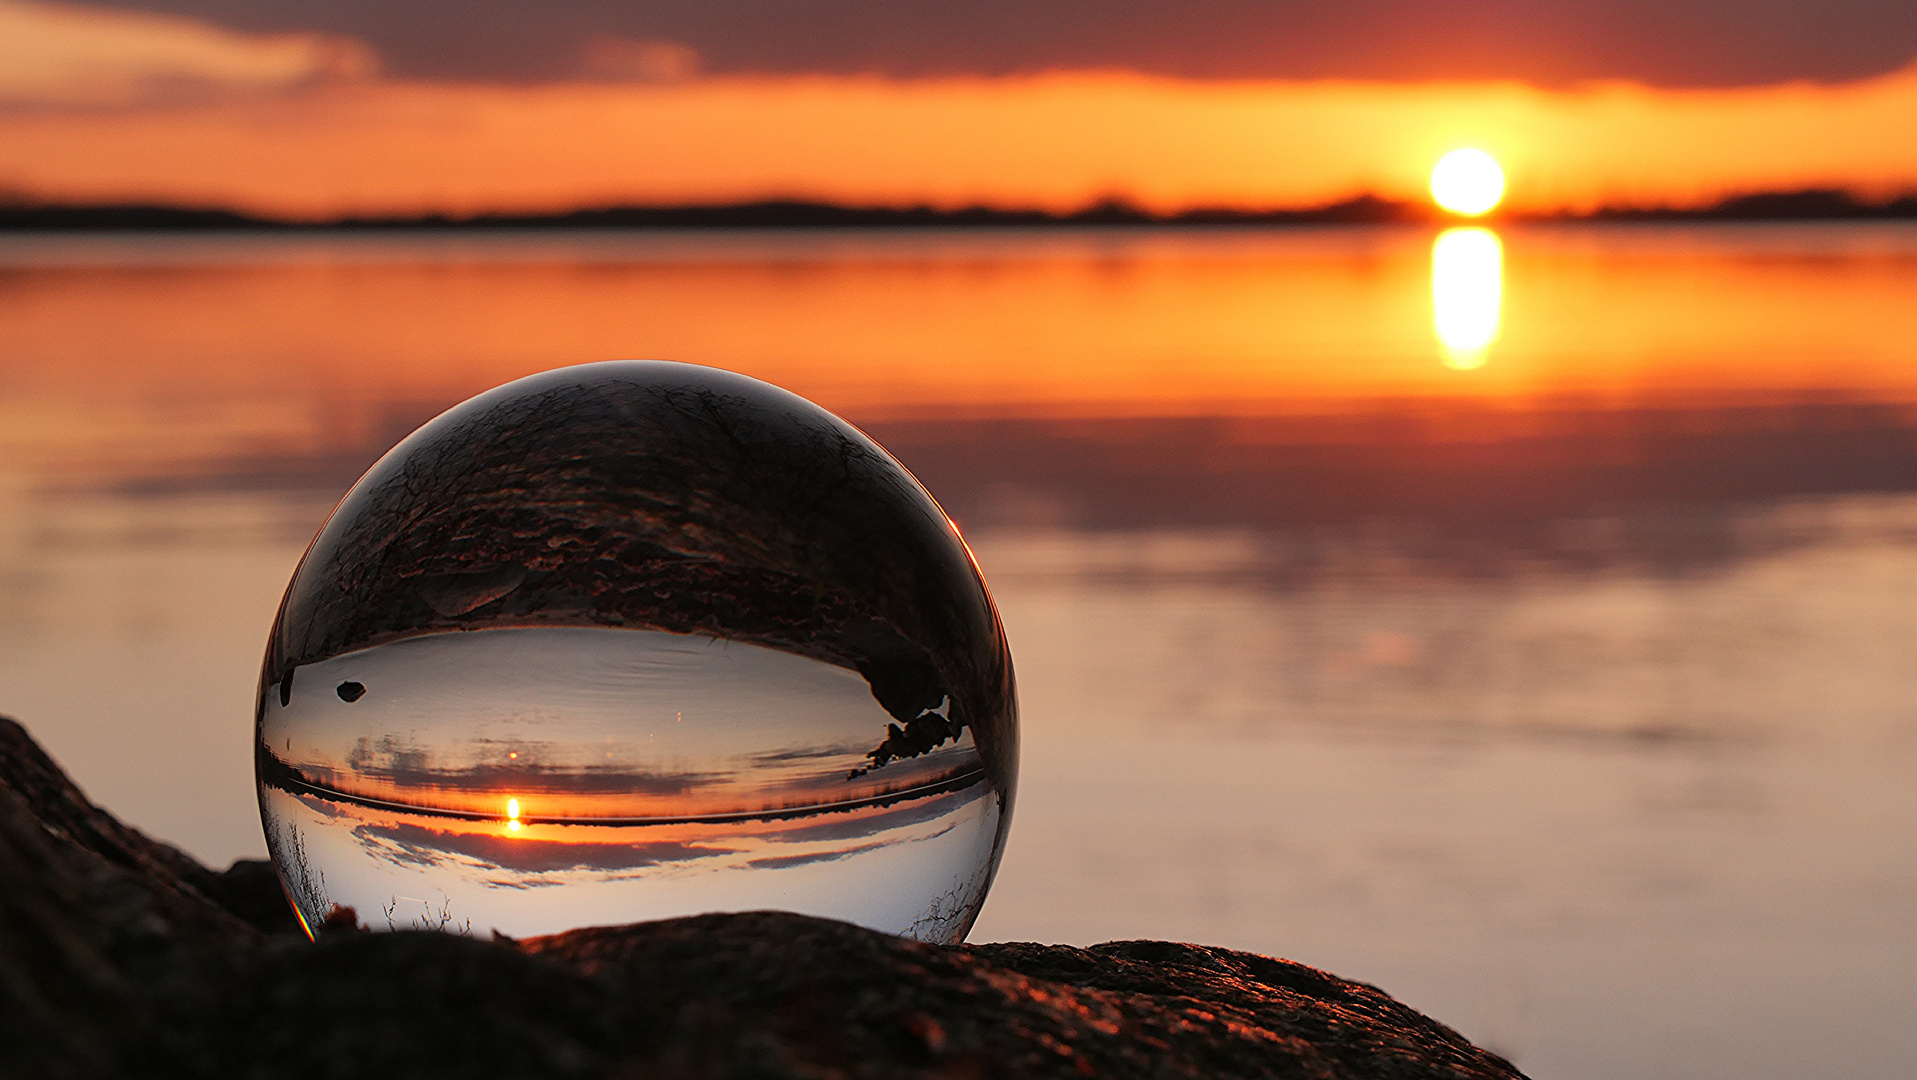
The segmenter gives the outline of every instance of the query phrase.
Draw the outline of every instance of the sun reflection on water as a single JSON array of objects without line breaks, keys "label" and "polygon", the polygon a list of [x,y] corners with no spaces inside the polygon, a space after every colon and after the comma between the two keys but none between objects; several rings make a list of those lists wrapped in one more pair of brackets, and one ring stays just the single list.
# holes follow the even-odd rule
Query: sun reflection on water
[{"label": "sun reflection on water", "polygon": [[1501,329],[1503,257],[1502,241],[1494,231],[1480,226],[1445,229],[1433,242],[1431,263],[1434,328],[1446,366],[1466,371],[1482,366]]}]

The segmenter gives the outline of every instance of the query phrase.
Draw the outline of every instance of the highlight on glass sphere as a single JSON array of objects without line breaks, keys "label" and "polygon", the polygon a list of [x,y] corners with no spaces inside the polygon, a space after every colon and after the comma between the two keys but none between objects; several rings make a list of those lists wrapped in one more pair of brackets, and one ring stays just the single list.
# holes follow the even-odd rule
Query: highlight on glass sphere
[{"label": "highlight on glass sphere", "polygon": [[808,401],[743,375],[686,364],[638,360],[584,365],[534,375],[472,398],[425,425],[372,466],[325,523],[294,574],[267,646],[256,721],[257,780],[263,823],[282,884],[310,934],[326,926],[532,935],[716,911],[778,909],[830,917],[931,942],[959,942],[976,919],[1004,847],[1017,779],[1017,713],[1010,653],[986,584],[953,525],[902,465],[856,429]]}]

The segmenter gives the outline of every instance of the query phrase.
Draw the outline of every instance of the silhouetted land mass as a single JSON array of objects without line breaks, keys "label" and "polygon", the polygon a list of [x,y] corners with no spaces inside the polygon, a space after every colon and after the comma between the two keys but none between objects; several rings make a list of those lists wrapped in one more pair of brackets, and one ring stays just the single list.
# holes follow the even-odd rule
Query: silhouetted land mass
[{"label": "silhouetted land mass", "polygon": [[[487,229],[981,228],[986,227],[1254,226],[1411,223],[1446,220],[1422,202],[1395,201],[1368,194],[1323,206],[1285,209],[1222,207],[1196,208],[1174,213],[1155,213],[1116,199],[1072,211],[971,206],[962,208],[855,206],[796,200],[776,200],[714,205],[615,206],[546,213],[507,213],[353,216],[317,221],[287,219],[213,207],[188,207],[160,204],[108,204],[0,203],[0,231],[339,231]],[[1520,215],[1518,221],[1708,221],[1896,219],[1917,218],[1917,194],[1883,202],[1868,202],[1839,189],[1743,194],[1703,208],[1609,207],[1585,214]]]},{"label": "silhouetted land mass", "polygon": [[1587,216],[1592,221],[1674,221],[1697,220],[1750,221],[1775,220],[1856,220],[1917,218],[1917,195],[1907,194],[1885,202],[1864,201],[1845,191],[1834,189],[1812,189],[1799,191],[1744,194],[1726,199],[1709,207],[1688,209],[1612,207],[1600,209]]},{"label": "silhouetted land mass", "polygon": [[554,213],[347,217],[322,221],[297,221],[217,208],[195,208],[160,205],[0,205],[0,229],[64,231],[160,230],[171,231],[273,230],[290,231],[356,231],[398,229],[633,229],[1043,227],[1076,226],[1373,223],[1422,220],[1429,216],[1419,205],[1364,196],[1326,206],[1290,210],[1198,209],[1162,216],[1115,200],[1068,212],[979,206],[951,209],[928,207],[863,207],[791,200],[774,200],[726,205],[624,206],[580,209]]},{"label": "silhouetted land mass", "polygon": [[1338,1080],[1522,1080],[1515,1068],[1376,989],[1282,960],[1195,945],[1133,940],[1081,949],[1027,943],[944,949],[821,919],[773,912],[715,915],[588,930],[516,942],[424,933],[324,933],[317,944],[296,933],[270,867],[245,860],[221,875],[126,826],[87,801],[18,724],[0,717],[0,1074],[62,1080],[127,1077],[659,1077],[668,1080],[922,1078],[1155,1078],[1320,1077]]}]

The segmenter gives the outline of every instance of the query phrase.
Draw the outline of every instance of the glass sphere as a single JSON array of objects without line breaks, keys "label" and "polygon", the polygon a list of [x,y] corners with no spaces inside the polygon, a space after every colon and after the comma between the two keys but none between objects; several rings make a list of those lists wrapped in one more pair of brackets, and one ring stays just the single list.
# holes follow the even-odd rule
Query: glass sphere
[{"label": "glass sphere", "polygon": [[861,432],[804,399],[736,373],[672,362],[606,362],[550,371],[497,388],[447,411],[391,450],[351,489],[311,544],[290,584],[267,646],[255,728],[262,823],[284,887],[310,933],[328,925],[530,935],[715,911],[779,909],[831,917],[935,943],[961,941],[976,918],[1006,842],[1017,775],[1017,715],[1011,657],[982,575],[949,519],[903,467]]}]

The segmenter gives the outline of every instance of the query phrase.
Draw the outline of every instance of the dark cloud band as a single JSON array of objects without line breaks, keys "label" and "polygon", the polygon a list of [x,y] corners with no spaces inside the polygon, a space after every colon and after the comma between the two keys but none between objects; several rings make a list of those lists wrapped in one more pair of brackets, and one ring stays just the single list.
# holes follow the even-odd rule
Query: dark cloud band
[{"label": "dark cloud band", "polygon": [[1747,85],[1792,79],[1841,80],[1892,71],[1917,56],[1917,4],[1896,0],[1200,0],[1178,4],[1157,0],[947,0],[573,0],[557,5],[525,0],[137,0],[120,6],[190,15],[250,31],[320,30],[360,38],[378,51],[388,71],[400,76],[523,81],[576,78],[675,78],[704,73],[826,73],[907,76],[1014,73],[1063,68],[1116,68],[1196,78],[1515,78],[1550,84],[1616,78],[1669,86]]}]

